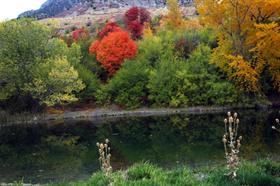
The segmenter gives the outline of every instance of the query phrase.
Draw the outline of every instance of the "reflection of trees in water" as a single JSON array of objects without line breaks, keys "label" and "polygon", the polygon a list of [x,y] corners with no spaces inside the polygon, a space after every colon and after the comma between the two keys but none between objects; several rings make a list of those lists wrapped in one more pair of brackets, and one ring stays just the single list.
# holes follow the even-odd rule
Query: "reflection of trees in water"
[{"label": "reflection of trees in water", "polygon": [[273,147],[279,139],[275,136],[273,136],[273,132],[271,129],[271,123],[274,113],[275,112],[263,112],[261,111],[256,113],[251,111],[248,111],[243,117],[241,123],[241,131],[244,138],[243,143],[243,147],[242,145],[241,150],[242,156],[246,159],[253,159],[264,158],[262,157],[267,156],[271,153],[273,153],[274,149]]},{"label": "reflection of trees in water", "polygon": [[[77,144],[76,143],[77,138],[69,136],[63,139],[60,137],[52,136],[42,140],[41,144],[36,145],[32,146],[19,147],[15,148],[14,146],[8,145],[0,145],[0,152],[1,156],[0,161],[0,176],[1,174],[0,182],[12,182],[24,178],[25,181],[46,182],[65,179],[70,180],[74,179],[83,172],[85,172],[84,167],[84,160],[88,154],[87,148],[85,146]],[[95,162],[91,162],[92,164]]]},{"label": "reflection of trees in water", "polygon": [[[147,160],[165,166],[175,166],[177,160],[181,163],[190,164],[190,162],[199,163],[218,160],[224,160],[222,137],[224,130],[224,125],[223,120],[226,114],[208,114],[206,115],[180,115],[156,117],[136,118],[124,118],[99,124],[89,121],[74,122],[46,127],[42,125],[38,125],[30,127],[9,127],[0,129],[0,180],[9,177],[12,181],[18,175],[23,175],[34,180],[49,178],[59,179],[64,176],[71,179],[88,171],[88,174],[98,168],[97,153],[95,143],[99,141],[109,138],[111,142],[112,152],[112,162],[115,167],[125,167],[125,165],[143,160]],[[274,112],[257,112],[253,111],[245,112],[239,112],[240,120],[240,128],[239,132],[244,138],[241,149],[242,157],[247,158],[255,158],[257,153],[264,154],[274,151],[279,153],[279,135],[271,130],[271,122],[277,117]],[[44,169],[44,171],[38,173],[39,169]],[[36,175],[40,175],[37,179]]]},{"label": "reflection of trees in water", "polygon": [[[118,149],[119,153],[122,157],[130,162],[145,160],[148,160],[162,164],[166,163],[175,162],[180,160],[199,159],[203,159],[210,154],[216,153],[217,149],[213,149],[214,144],[221,142],[218,138],[212,135],[218,135],[216,125],[211,125],[207,122],[209,117],[205,116],[201,117],[195,117],[191,120],[187,117],[183,115],[176,115],[178,116],[162,117],[140,118],[136,118],[129,120],[116,123],[113,128],[114,133],[119,134],[111,138],[113,148]],[[210,116],[210,122],[217,119]],[[103,131],[105,129],[99,129]]]}]

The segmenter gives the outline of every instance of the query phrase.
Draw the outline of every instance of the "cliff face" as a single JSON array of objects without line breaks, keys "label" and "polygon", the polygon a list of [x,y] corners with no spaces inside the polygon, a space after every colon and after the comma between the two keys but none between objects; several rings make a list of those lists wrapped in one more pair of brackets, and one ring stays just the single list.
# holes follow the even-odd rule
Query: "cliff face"
[{"label": "cliff face", "polygon": [[[47,0],[41,7],[40,9],[27,11],[19,15],[19,17],[34,17],[40,19],[48,18],[51,17],[55,17],[67,14],[67,11],[75,11],[81,14],[87,10],[90,9],[97,10],[95,11],[111,8],[119,8],[135,6],[148,7],[161,7],[166,5],[166,0]],[[193,2],[193,0],[179,0],[180,5],[184,5],[189,4]]]}]

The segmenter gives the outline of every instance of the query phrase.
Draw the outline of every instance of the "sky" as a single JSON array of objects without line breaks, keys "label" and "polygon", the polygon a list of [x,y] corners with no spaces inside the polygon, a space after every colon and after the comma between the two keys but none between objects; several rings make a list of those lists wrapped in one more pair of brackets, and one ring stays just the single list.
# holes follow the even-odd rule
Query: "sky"
[{"label": "sky", "polygon": [[34,9],[38,9],[46,0],[0,0],[0,21],[16,18],[19,14],[28,10]]}]

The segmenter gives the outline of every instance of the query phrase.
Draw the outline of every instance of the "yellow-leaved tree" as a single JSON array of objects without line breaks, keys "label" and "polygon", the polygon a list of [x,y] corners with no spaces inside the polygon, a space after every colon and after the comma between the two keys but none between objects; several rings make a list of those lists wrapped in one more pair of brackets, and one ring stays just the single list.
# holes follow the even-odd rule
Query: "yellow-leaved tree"
[{"label": "yellow-leaved tree", "polygon": [[165,20],[164,18],[163,26],[167,28],[172,30],[175,29],[179,29],[183,27],[184,27],[184,21],[182,13],[180,7],[178,3],[178,0],[167,0],[168,13],[167,14]]},{"label": "yellow-leaved tree", "polygon": [[260,80],[264,74],[268,74],[275,89],[280,91],[280,24],[280,0],[200,0],[196,0],[197,9],[200,15],[200,20],[202,24],[209,26],[216,30],[218,34],[218,40],[219,46],[214,49],[211,61],[227,73],[228,77],[234,81],[240,88],[247,92],[257,92],[261,91],[262,85]]}]

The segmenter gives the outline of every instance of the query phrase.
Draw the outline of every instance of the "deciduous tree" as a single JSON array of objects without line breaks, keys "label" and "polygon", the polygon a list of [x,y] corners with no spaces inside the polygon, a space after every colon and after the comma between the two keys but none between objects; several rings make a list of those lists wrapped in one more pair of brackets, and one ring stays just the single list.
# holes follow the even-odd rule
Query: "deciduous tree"
[{"label": "deciduous tree", "polygon": [[88,38],[89,36],[89,32],[86,30],[82,28],[80,29],[78,29],[72,32],[72,36],[73,40],[77,42],[77,41],[82,40],[84,40]]},{"label": "deciduous tree", "polygon": [[96,55],[97,60],[101,63],[102,67],[106,69],[108,71],[109,75],[112,75],[118,70],[125,59],[130,59],[134,58],[137,52],[137,47],[133,40],[131,40],[128,33],[123,31],[120,31],[116,32],[112,32],[110,33],[102,39],[100,41],[98,40],[92,43],[91,47],[89,48],[89,52]]},{"label": "deciduous tree", "polygon": [[149,11],[148,12],[145,8],[137,7],[132,7],[125,13],[124,17],[124,21],[128,30],[131,32],[133,40],[134,39],[138,39],[142,36],[144,27],[144,24],[149,22],[151,21],[151,17]]},{"label": "deciduous tree", "polygon": [[169,29],[175,30],[183,27],[185,23],[184,19],[183,18],[182,11],[181,13],[180,7],[178,3],[178,0],[167,0],[168,13],[163,21],[163,26]]},{"label": "deciduous tree", "polygon": [[197,0],[197,7],[201,17],[201,22],[214,28],[218,32],[219,45],[214,51],[212,58],[212,62],[218,66],[227,73],[229,78],[234,80],[240,88],[248,92],[257,92],[261,90],[260,79],[265,72],[268,72],[275,88],[280,92],[280,54],[279,50],[280,32],[279,20],[280,12],[280,0],[265,0],[267,1],[255,0]]}]

